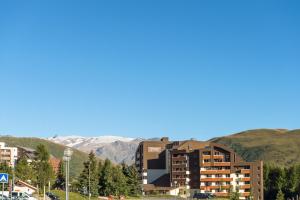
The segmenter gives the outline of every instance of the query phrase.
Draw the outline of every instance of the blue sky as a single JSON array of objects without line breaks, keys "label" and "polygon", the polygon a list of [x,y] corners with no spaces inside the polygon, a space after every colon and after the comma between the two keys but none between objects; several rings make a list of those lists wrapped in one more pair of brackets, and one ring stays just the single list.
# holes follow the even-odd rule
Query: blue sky
[{"label": "blue sky", "polygon": [[83,135],[94,136],[107,134],[134,137],[153,137],[168,136],[174,139],[192,138],[205,139],[253,128],[299,128],[300,98],[300,2],[296,0],[278,1],[147,1],[70,1],[0,1],[0,133],[21,136]]}]

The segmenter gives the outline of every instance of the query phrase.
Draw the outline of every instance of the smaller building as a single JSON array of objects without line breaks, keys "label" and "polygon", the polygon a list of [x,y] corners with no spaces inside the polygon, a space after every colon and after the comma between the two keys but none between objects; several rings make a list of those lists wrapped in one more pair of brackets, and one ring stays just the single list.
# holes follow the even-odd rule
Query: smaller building
[{"label": "smaller building", "polygon": [[18,149],[15,147],[7,147],[5,143],[4,142],[0,142],[0,161],[1,163],[5,163],[9,165],[10,167],[14,168],[17,160],[18,158]]},{"label": "smaller building", "polygon": [[14,187],[14,191],[19,192],[26,192],[26,193],[31,195],[32,194],[36,193],[38,190],[38,188],[33,186],[26,182],[19,180],[18,179],[15,183]]},{"label": "smaller building", "polygon": [[26,158],[28,163],[32,163],[35,158],[35,151],[36,153],[35,149],[30,148],[21,146],[16,147],[18,148],[18,157],[21,158],[19,157],[24,157]]}]

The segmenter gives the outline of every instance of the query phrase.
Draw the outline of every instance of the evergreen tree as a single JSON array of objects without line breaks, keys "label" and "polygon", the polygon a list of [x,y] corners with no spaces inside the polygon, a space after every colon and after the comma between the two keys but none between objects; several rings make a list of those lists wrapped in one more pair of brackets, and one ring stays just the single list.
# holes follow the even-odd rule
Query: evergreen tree
[{"label": "evergreen tree", "polygon": [[65,190],[66,183],[65,174],[65,167],[64,162],[62,159],[59,164],[59,168],[57,173],[55,183],[53,187],[57,189]]},{"label": "evergreen tree", "polygon": [[19,158],[15,167],[15,175],[18,179],[19,178],[24,181],[35,182],[36,180],[35,181],[34,171],[32,167],[27,161],[26,157],[23,156]]},{"label": "evergreen tree", "polygon": [[125,175],[123,174],[122,169],[120,166],[114,166],[112,172],[113,170],[113,195],[119,196],[122,195],[127,195],[127,180]]},{"label": "evergreen tree", "polygon": [[91,151],[89,155],[89,160],[85,162],[84,163],[84,168],[80,176],[79,181],[79,192],[85,195],[89,195],[89,191],[90,189],[91,196],[95,197],[98,196],[98,184],[99,182],[97,170],[97,161],[94,153]]},{"label": "evergreen tree", "polygon": [[134,165],[130,166],[128,166],[123,163],[122,165],[122,169],[124,176],[125,174],[127,185],[127,191],[128,195],[133,196],[137,196],[141,194],[141,187],[139,179],[139,176],[137,171]]},{"label": "evergreen tree", "polygon": [[297,191],[299,182],[299,179],[297,171],[297,167],[298,166],[294,165],[289,168],[286,169],[286,189],[284,190],[287,197],[291,197],[294,196]]},{"label": "evergreen tree", "polygon": [[269,178],[270,182],[268,194],[267,199],[276,199],[276,195],[279,191],[284,189],[286,185],[286,178],[284,169],[280,167],[276,166],[272,166],[270,169]]},{"label": "evergreen tree", "polygon": [[284,194],[283,194],[282,190],[279,190],[276,196],[276,200],[285,200]]},{"label": "evergreen tree", "polygon": [[99,171],[99,194],[105,196],[106,196],[110,195],[114,193],[113,173],[113,167],[110,160],[106,159],[102,167],[101,171]]},{"label": "evergreen tree", "polygon": [[50,155],[48,151],[44,145],[41,144],[37,146],[36,152],[36,156],[34,166],[36,172],[37,178],[37,184],[39,185],[40,189],[43,189],[43,187],[48,185],[48,182],[52,180],[54,178],[54,174],[53,169],[49,162]]}]

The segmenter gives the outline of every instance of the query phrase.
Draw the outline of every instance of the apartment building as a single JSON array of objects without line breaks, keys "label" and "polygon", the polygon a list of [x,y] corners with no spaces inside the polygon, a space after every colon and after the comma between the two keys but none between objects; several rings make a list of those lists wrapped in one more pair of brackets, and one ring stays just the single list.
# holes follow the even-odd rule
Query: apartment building
[{"label": "apartment building", "polygon": [[7,163],[10,167],[14,168],[17,160],[18,158],[18,152],[17,148],[13,147],[7,147],[5,143],[4,142],[0,142],[0,162],[3,163]]},{"label": "apartment building", "polygon": [[192,196],[198,193],[211,193],[218,197],[228,197],[231,192],[239,192],[241,199],[248,199],[252,197],[256,200],[263,200],[263,165],[262,161],[252,162],[246,162],[231,149],[223,145],[210,142],[204,142],[192,140],[171,142],[167,138],[163,138],[159,141],[145,141],[140,143],[136,153],[136,166],[140,173],[143,184],[143,190],[145,194],[153,193],[157,193],[186,196]]}]

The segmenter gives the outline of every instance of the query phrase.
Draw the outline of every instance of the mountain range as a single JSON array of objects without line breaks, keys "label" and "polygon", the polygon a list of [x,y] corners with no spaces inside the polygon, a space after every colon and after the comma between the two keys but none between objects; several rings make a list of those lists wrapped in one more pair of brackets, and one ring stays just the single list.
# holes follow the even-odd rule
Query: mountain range
[{"label": "mountain range", "polygon": [[[233,149],[245,159],[245,160],[250,161],[261,159],[265,161],[279,164],[283,166],[298,162],[300,163],[300,130],[274,129],[256,129],[252,130],[249,130],[234,134],[211,139],[210,141],[227,145]],[[47,139],[53,142],[69,146],[88,153],[92,150],[101,158],[108,158],[116,163],[120,163],[124,162],[128,164],[134,163],[134,159],[135,151],[140,141],[145,140],[140,138],[130,138],[115,136],[86,137],[76,136],[69,136],[65,137],[61,136],[58,136]]]},{"label": "mountain range", "polygon": [[138,145],[143,139],[137,138],[132,138],[116,136],[105,136],[93,137],[71,136],[55,136],[46,139],[53,142],[71,147],[87,153],[94,151],[97,156],[102,159],[106,159],[107,158],[116,163],[121,163],[123,162],[127,164],[133,164],[134,160],[134,156]]}]

